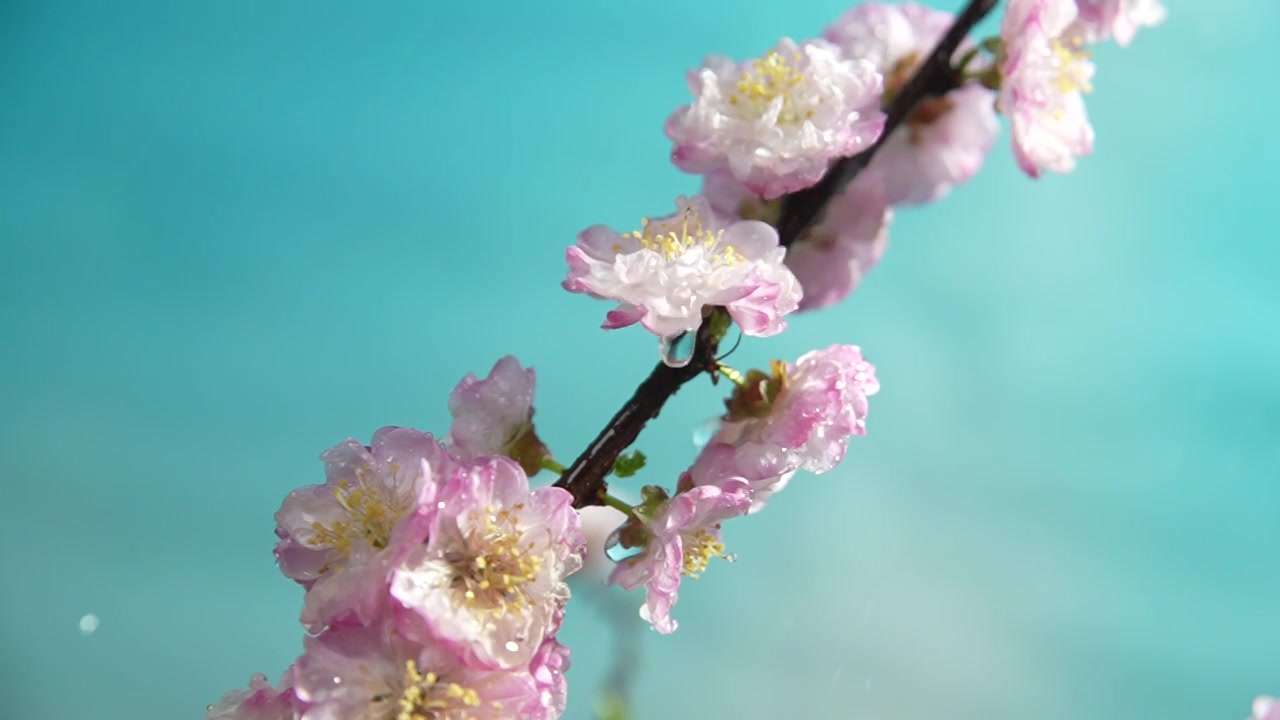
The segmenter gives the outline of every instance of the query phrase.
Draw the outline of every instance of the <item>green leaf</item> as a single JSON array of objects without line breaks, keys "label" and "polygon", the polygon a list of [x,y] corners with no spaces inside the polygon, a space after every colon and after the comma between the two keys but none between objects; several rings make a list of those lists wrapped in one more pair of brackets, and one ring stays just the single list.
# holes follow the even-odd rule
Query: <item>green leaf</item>
[{"label": "green leaf", "polygon": [[620,456],[615,462],[613,472],[618,478],[626,478],[634,476],[637,472],[645,466],[647,459],[643,452],[636,450],[630,453],[626,453]]}]

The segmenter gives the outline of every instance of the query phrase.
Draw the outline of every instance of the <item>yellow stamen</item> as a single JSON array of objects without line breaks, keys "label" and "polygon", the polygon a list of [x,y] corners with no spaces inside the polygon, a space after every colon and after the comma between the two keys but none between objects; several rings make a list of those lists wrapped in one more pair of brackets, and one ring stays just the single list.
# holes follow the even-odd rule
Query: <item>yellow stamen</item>
[{"label": "yellow stamen", "polygon": [[789,58],[775,51],[771,51],[762,58],[753,61],[751,68],[744,72],[736,85],[737,92],[729,95],[729,103],[734,106],[744,106],[754,114],[762,114],[776,98],[781,97],[783,105],[778,117],[779,124],[793,124],[813,116],[813,109],[797,109],[791,97],[791,91],[804,81],[804,73],[798,68],[804,57],[798,51]]},{"label": "yellow stamen", "polygon": [[732,559],[724,553],[725,546],[716,536],[706,530],[699,530],[692,534],[683,536],[683,561],[682,574],[693,579],[698,579],[713,557]]},{"label": "yellow stamen", "polygon": [[534,543],[522,544],[522,531],[519,525],[519,512],[525,507],[522,503],[495,513],[492,508],[484,508],[482,525],[471,530],[466,537],[466,550],[445,556],[454,567],[453,586],[460,591],[465,604],[483,612],[499,617],[512,613],[523,613],[530,607],[531,603],[524,586],[535,581],[541,572],[544,560],[541,556],[533,553]]},{"label": "yellow stamen", "polygon": [[[666,260],[674,260],[698,245],[708,249],[715,247],[720,241],[724,230],[710,230],[704,227],[699,212],[692,206],[686,206],[677,219],[673,218],[655,223],[647,218],[642,219],[642,229],[628,233],[622,236],[638,242],[641,247],[661,254]],[[747,258],[730,246],[726,246],[713,256],[730,266]]]},{"label": "yellow stamen", "polygon": [[[396,720],[440,720],[444,718],[474,718],[471,710],[480,706],[481,702],[479,694],[476,690],[453,682],[446,682],[435,672],[421,672],[414,659],[407,660],[403,681],[404,690],[399,700],[399,711],[396,715]],[[500,709],[500,705],[495,704],[495,709]]]},{"label": "yellow stamen", "polygon": [[1052,43],[1055,67],[1058,73],[1055,83],[1059,91],[1065,94],[1073,92],[1091,93],[1093,89],[1089,80],[1079,66],[1081,62],[1087,60],[1090,56],[1090,52],[1084,48],[1079,40],[1070,40],[1064,41],[1060,38],[1053,38]]},{"label": "yellow stamen", "polygon": [[[339,481],[333,491],[334,499],[346,513],[346,517],[327,524],[317,521],[312,524],[313,535],[306,542],[313,547],[330,546],[342,558],[349,556],[354,543],[363,541],[379,551],[387,546],[393,529],[411,505],[409,497],[392,489],[397,483],[388,483],[379,478],[371,478],[369,468],[358,468],[355,474],[354,483],[346,479]],[[401,469],[394,465],[390,469],[393,475]]]}]

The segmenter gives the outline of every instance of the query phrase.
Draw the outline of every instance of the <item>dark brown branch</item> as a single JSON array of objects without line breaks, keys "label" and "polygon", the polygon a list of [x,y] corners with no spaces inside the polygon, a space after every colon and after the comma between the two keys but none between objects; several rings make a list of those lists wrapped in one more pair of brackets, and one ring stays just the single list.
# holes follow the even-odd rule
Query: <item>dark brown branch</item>
[{"label": "dark brown branch", "polygon": [[633,443],[647,422],[657,416],[665,402],[677,392],[681,386],[703,373],[714,372],[719,338],[713,336],[714,322],[706,318],[699,330],[693,354],[688,364],[678,368],[659,362],[650,374],[637,388],[633,395],[614,416],[587,449],[566,470],[556,485],[572,492],[575,507],[602,504],[602,494],[606,488],[605,480],[621,453]]},{"label": "dark brown branch", "polygon": [[[891,101],[886,111],[886,124],[880,139],[864,152],[838,161],[817,185],[785,198],[778,226],[781,243],[786,247],[819,219],[827,203],[865,169],[890,133],[904,122],[920,101],[930,96],[944,94],[959,84],[951,60],[959,45],[977,23],[994,8],[999,0],[971,0],[939,44]],[[619,456],[634,442],[647,422],[657,416],[663,406],[683,385],[703,373],[715,371],[715,359],[720,337],[713,334],[711,327],[716,324],[707,319],[701,326],[691,361],[685,367],[675,368],[659,363],[591,444],[565,471],[555,486],[567,489],[573,496],[575,507],[601,504],[607,477]]]},{"label": "dark brown branch", "polygon": [[864,170],[892,132],[900,126],[924,98],[943,94],[960,85],[951,61],[960,44],[973,28],[998,4],[998,0],[971,0],[936,47],[901,90],[893,97],[886,109],[886,124],[880,137],[866,151],[837,161],[819,183],[802,191],[786,196],[778,226],[782,246],[789,246],[807,229],[819,220],[828,202]]}]

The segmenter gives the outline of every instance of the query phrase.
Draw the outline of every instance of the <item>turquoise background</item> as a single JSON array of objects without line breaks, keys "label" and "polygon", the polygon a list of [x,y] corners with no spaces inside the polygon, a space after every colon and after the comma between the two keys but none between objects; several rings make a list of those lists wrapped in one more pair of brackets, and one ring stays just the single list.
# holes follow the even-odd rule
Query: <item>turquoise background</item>
[{"label": "turquoise background", "polygon": [[[669,166],[661,122],[687,96],[682,73],[708,52],[755,56],[782,35],[812,36],[844,9],[839,0],[493,3],[254,1],[105,3],[11,0],[0,6],[0,431],[6,504],[0,530],[0,676],[6,717],[101,720],[193,717],[256,670],[277,676],[300,650],[300,591],[272,566],[272,514],[290,488],[322,480],[321,450],[389,423],[447,431],[446,393],[461,376],[511,352],[539,371],[539,431],[565,460],[582,449],[656,359],[653,339],[641,330],[598,331],[607,305],[561,291],[564,246],[595,221],[628,228],[698,184]],[[733,360],[744,368],[840,341],[861,344],[883,378],[866,437],[836,473],[799,478],[761,514],[727,528],[737,565],[717,565],[681,595],[678,633],[663,638],[632,623],[637,718],[1243,719],[1256,693],[1280,693],[1280,291],[1277,287],[1274,37],[1280,6],[1270,0],[1173,3],[1169,23],[1124,49],[1102,47],[1091,109],[1098,147],[1074,175],[1033,182],[1018,174],[1003,136],[980,177],[941,204],[899,213],[886,259],[849,303],[803,317],[779,338],[746,341]],[[653,463],[638,482],[668,482],[693,457],[692,430],[714,412],[723,387],[688,387],[641,439]],[[563,636],[575,648],[570,718],[587,718],[611,651],[605,615],[584,599]],[[77,629],[86,612],[102,618],[94,635]]]}]

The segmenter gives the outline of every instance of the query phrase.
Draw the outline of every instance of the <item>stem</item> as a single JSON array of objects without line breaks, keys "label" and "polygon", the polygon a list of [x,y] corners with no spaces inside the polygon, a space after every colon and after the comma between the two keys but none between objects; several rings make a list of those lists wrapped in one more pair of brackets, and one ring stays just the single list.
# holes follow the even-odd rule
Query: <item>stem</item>
[{"label": "stem", "polygon": [[[648,421],[656,417],[667,400],[685,384],[705,372],[717,372],[717,348],[727,329],[727,314],[718,308],[700,327],[691,361],[686,366],[675,368],[659,363],[581,455],[574,460],[555,485],[570,491],[576,508],[607,503],[606,479],[619,455],[634,442]],[[938,45],[888,105],[884,130],[873,145],[861,153],[837,161],[819,183],[805,190],[786,196],[777,226],[781,245],[787,247],[819,219],[828,202],[864,170],[892,132],[903,123],[920,101],[929,96],[943,94],[959,86],[960,80],[952,67],[951,59],[959,45],[973,27],[995,8],[999,0],[970,0]]]},{"label": "stem", "polygon": [[604,491],[601,497],[603,504],[618,510],[629,517],[633,514],[633,506],[618,498]]},{"label": "stem", "polygon": [[544,456],[539,462],[540,468],[548,470],[557,474],[563,474],[566,470],[565,466],[557,462],[550,456]]},{"label": "stem", "polygon": [[717,366],[717,370],[729,380],[739,387],[743,387],[746,381],[742,374],[735,369],[720,362]]},{"label": "stem", "polygon": [[886,122],[882,133],[873,145],[861,153],[837,161],[817,185],[785,197],[778,227],[781,245],[789,246],[806,230],[820,220],[827,203],[842,191],[859,174],[863,171],[894,130],[904,122],[920,101],[927,97],[944,94],[960,85],[960,79],[952,68],[951,59],[958,47],[973,27],[998,5],[998,0],[970,0],[938,45],[886,108]]}]

